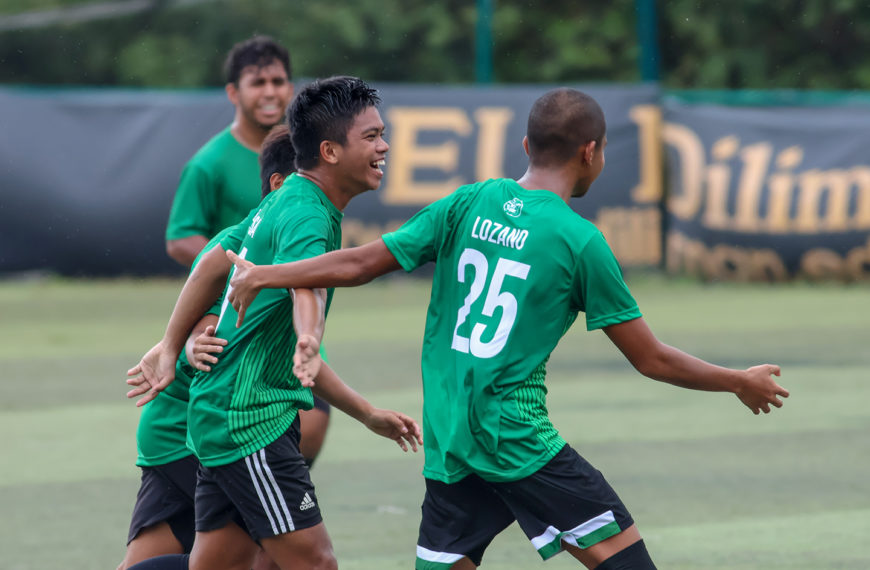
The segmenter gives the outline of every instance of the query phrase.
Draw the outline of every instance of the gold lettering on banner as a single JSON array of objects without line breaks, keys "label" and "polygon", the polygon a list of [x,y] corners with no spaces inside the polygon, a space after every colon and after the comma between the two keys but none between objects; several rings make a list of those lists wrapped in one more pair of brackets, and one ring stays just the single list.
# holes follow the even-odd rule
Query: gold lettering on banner
[{"label": "gold lettering on banner", "polygon": [[424,182],[415,180],[414,171],[420,168],[429,168],[444,171],[448,176],[457,172],[459,167],[459,143],[455,140],[450,140],[437,145],[421,146],[418,142],[419,134],[424,131],[435,131],[452,133],[461,137],[468,137],[472,131],[472,124],[464,110],[450,107],[392,107],[387,113],[390,130],[391,149],[387,161],[389,172],[388,183],[381,197],[386,204],[401,205],[428,204],[446,195],[465,183],[462,177],[453,175],[441,182]]},{"label": "gold lettering on banner", "polygon": [[795,177],[793,171],[803,160],[803,149],[793,146],[781,151],[776,158],[776,166],[779,170],[768,178],[769,191],[766,230],[774,234],[784,234],[789,231],[790,223],[789,211],[795,182]]},{"label": "gold lettering on banner", "polygon": [[594,223],[600,230],[605,237],[619,262],[624,265],[657,265],[661,263],[662,255],[661,213],[658,207],[649,207],[645,208],[600,208]]},{"label": "gold lettering on banner", "polygon": [[514,112],[509,108],[480,108],[474,112],[475,120],[479,126],[479,132],[477,144],[476,171],[477,180],[485,180],[491,178],[504,178],[503,161],[505,150],[507,128],[514,116]]},{"label": "gold lettering on banner", "polygon": [[784,281],[790,276],[781,256],[774,250],[769,248],[748,248],[719,244],[709,248],[699,241],[693,240],[679,232],[671,232],[667,238],[667,270],[671,273],[686,273],[710,281],[719,280],[742,281]]},{"label": "gold lettering on banner", "polygon": [[759,143],[746,147],[741,153],[743,166],[737,189],[736,216],[734,230],[746,232],[756,232],[761,229],[760,210],[761,194],[773,151],[772,145],[768,143]]},{"label": "gold lettering on banner", "polygon": [[[799,193],[795,226],[796,231],[811,233],[822,232],[837,232],[866,229],[870,228],[870,167],[856,167],[849,170],[836,169],[828,171],[810,170],[800,174],[798,178]],[[855,215],[850,217],[849,204],[852,187],[857,189],[857,205]],[[825,214],[820,213],[823,202],[827,208]]]},{"label": "gold lettering on banner", "polygon": [[813,280],[822,280],[857,281],[870,279],[870,237],[866,243],[850,250],[843,256],[832,250],[824,248],[815,248],[805,253],[801,260],[800,269],[802,275]]},{"label": "gold lettering on banner", "polygon": [[[671,174],[678,178],[677,190],[667,199],[668,210],[671,215],[686,221],[699,220],[706,228],[744,233],[809,234],[870,230],[870,167],[861,165],[846,169],[796,171],[804,157],[804,150],[798,146],[789,147],[774,155],[773,144],[761,142],[740,148],[740,141],[733,135],[722,137],[713,143],[710,154],[711,162],[707,165],[703,144],[697,134],[684,125],[665,123],[662,129],[662,140],[677,152],[678,170]],[[738,155],[740,160],[736,169],[732,162]],[[737,188],[731,189],[735,179]]]},{"label": "gold lettering on banner", "polygon": [[639,161],[639,184],[630,191],[633,201],[639,204],[652,203],[658,203],[662,197],[662,145],[661,141],[662,119],[661,109],[658,105],[646,104],[632,107],[629,112],[629,117],[638,126]]},{"label": "gold lettering on banner", "polygon": [[736,155],[739,149],[739,138],[732,136],[728,136],[719,140],[713,145],[711,154],[714,161],[707,169],[707,202],[705,212],[702,219],[706,227],[717,229],[723,229],[728,227],[729,218],[727,210],[729,189],[731,182],[731,169],[726,163]]},{"label": "gold lettering on banner", "polygon": [[668,196],[668,208],[671,213],[682,220],[692,220],[698,215],[703,203],[703,178],[706,165],[705,160],[705,150],[699,137],[690,129],[682,125],[665,123],[662,130],[662,138],[664,142],[672,146],[677,150],[679,157],[681,194]]}]

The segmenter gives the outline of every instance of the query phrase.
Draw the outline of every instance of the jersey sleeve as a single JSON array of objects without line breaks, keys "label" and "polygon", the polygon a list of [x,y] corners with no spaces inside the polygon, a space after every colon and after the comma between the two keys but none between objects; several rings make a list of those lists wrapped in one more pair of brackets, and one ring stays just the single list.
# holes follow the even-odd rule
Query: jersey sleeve
[{"label": "jersey sleeve", "polygon": [[585,312],[587,330],[593,330],[635,319],[642,316],[640,311],[624,280],[619,264],[602,234],[598,231],[586,244],[580,254],[575,277],[575,286],[572,301],[574,309]]},{"label": "jersey sleeve", "polygon": [[384,243],[406,272],[410,272],[430,261],[435,261],[442,238],[446,231],[447,216],[452,200],[452,196],[447,196],[425,207],[406,222],[397,230],[382,236]]},{"label": "jersey sleeve", "polygon": [[215,194],[216,185],[210,173],[195,162],[189,162],[183,170],[170,212],[166,233],[166,239],[171,240],[184,238],[196,235],[211,237],[213,231],[211,225],[215,215]]}]

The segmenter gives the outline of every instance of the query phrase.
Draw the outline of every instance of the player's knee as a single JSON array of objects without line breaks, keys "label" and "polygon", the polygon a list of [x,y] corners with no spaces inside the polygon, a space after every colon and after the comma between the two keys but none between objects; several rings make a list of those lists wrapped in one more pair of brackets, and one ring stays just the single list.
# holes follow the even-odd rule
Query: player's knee
[{"label": "player's knee", "polygon": [[657,570],[651,559],[643,541],[644,540],[640,540],[611,556],[598,565],[594,570]]},{"label": "player's knee", "polygon": [[314,553],[313,559],[311,560],[313,569],[318,570],[337,570],[338,566],[336,558],[331,548],[323,548]]}]

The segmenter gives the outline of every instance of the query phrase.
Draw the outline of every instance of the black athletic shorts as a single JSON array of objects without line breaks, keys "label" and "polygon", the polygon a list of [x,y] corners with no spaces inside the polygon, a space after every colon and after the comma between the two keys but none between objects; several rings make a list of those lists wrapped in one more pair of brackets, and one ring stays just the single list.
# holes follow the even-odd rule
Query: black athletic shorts
[{"label": "black athletic shorts", "polygon": [[142,467],[141,483],[133,513],[127,541],[128,545],[144,529],[162,522],[167,522],[172,532],[182,545],[185,553],[190,553],[194,538],[194,497],[199,463],[193,455],[160,466]]},{"label": "black athletic shorts", "polygon": [[221,529],[230,521],[236,522],[256,540],[314,526],[322,521],[313,485],[305,462],[299,450],[299,420],[298,414],[291,427],[278,439],[264,448],[238,461],[218,467],[200,467],[195,497],[196,511],[196,532]]},{"label": "black athletic shorts", "polygon": [[445,569],[465,556],[480,566],[484,551],[496,535],[516,520],[542,558],[546,560],[563,550],[562,541],[583,548],[587,548],[624,530],[633,524],[632,518],[619,498],[601,474],[567,444],[543,467],[531,476],[513,482],[488,482],[473,474],[453,484],[427,479],[417,551],[416,570]]},{"label": "black athletic shorts", "polygon": [[315,395],[313,395],[314,408],[312,409],[317,409],[322,411],[326,413],[326,414],[330,414],[331,407],[329,403]]}]

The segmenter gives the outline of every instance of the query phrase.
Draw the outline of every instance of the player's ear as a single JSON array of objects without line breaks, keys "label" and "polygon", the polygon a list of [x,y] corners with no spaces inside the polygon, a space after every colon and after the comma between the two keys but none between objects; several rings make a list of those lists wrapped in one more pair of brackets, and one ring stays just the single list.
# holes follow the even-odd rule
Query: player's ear
[{"label": "player's ear", "polygon": [[337,164],[341,153],[341,146],[333,141],[323,140],[320,144],[320,157],[323,162],[330,164]]},{"label": "player's ear", "polygon": [[234,82],[230,82],[225,85],[225,91],[229,100],[234,106],[238,105],[239,100],[238,95],[238,89]]},{"label": "player's ear", "polygon": [[278,172],[274,172],[276,173],[272,173],[269,179],[270,188],[273,192],[278,189],[282,186],[284,181],[286,177]]},{"label": "player's ear", "polygon": [[529,155],[528,137],[524,136],[522,143],[523,148],[528,157]]},{"label": "player's ear", "polygon": [[586,144],[581,147],[582,149],[584,164],[591,164],[597,147],[597,143],[593,140]]}]

